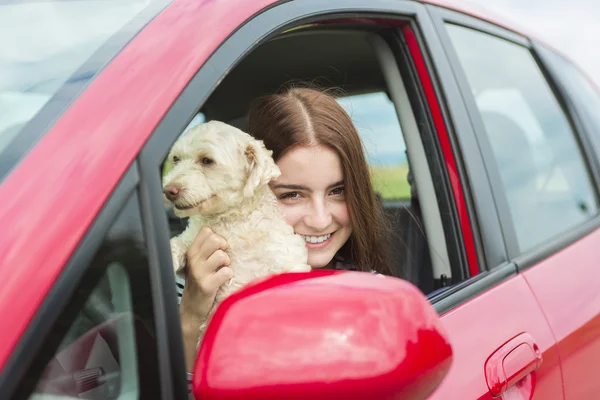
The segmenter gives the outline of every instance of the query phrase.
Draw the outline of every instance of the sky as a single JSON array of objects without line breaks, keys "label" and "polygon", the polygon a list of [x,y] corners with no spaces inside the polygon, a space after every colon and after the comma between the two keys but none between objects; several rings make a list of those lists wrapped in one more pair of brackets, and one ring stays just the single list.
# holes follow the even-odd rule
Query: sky
[{"label": "sky", "polygon": [[546,42],[565,54],[580,67],[600,86],[600,0],[462,0],[463,3],[471,3],[478,7],[487,9],[523,27],[540,39]]}]

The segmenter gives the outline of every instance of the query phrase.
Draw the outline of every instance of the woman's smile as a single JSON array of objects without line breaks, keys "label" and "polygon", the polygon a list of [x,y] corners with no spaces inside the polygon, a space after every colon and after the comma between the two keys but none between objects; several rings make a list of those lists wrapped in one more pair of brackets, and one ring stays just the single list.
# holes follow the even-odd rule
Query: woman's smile
[{"label": "woman's smile", "polygon": [[306,247],[310,249],[319,249],[327,246],[332,241],[332,237],[334,233],[329,233],[329,234],[318,236],[301,235],[304,239],[306,243]]},{"label": "woman's smile", "polygon": [[277,163],[282,175],[272,182],[271,186],[279,201],[279,206],[287,221],[293,227],[295,232],[304,238],[308,252],[308,264],[315,268],[321,268],[329,265],[339,250],[348,240],[352,232],[352,228],[345,197],[343,172],[340,159],[335,151],[325,146],[297,147],[283,156]]}]

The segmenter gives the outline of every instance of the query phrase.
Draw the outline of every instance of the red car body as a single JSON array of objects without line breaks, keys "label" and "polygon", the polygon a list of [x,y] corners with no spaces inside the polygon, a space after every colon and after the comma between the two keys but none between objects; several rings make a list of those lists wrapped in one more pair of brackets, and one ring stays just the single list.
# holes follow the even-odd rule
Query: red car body
[{"label": "red car body", "polygon": [[[230,35],[263,9],[273,6],[274,0],[201,1],[193,0],[175,0],[142,29],[99,74],[0,184],[0,238],[0,315],[4,322],[0,331],[0,371],[4,368],[53,285],[112,192],[166,113],[195,74]],[[600,365],[600,291],[597,284],[600,230],[595,229],[531,267],[490,287],[439,316],[453,348],[454,359],[450,371],[431,398],[458,399],[493,399],[492,394],[504,394],[507,398],[562,399],[592,399],[600,390],[600,383],[595,373]],[[487,269],[477,261],[477,248],[469,237],[472,227],[465,207],[461,220],[472,277]],[[422,3],[447,8],[508,27],[474,10],[468,10],[451,2],[430,0]],[[466,184],[456,172],[453,187],[459,211],[465,202],[462,192]],[[455,151],[448,141],[444,156],[448,166],[455,164]],[[427,97],[431,110],[443,102],[432,88]],[[439,136],[445,134],[445,123],[441,113],[435,121]],[[425,84],[431,73],[423,64],[419,79]],[[412,54],[416,61],[421,50],[415,40]],[[114,84],[126,81],[127,85]]]}]

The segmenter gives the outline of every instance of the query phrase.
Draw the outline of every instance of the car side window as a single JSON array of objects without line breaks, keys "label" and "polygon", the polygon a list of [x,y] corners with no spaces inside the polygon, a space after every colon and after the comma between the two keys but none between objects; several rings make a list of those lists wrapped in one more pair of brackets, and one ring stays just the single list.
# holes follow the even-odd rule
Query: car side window
[{"label": "car side window", "polygon": [[[248,111],[255,100],[263,96],[277,92],[287,86],[303,85],[325,89],[334,97],[351,118],[361,138],[375,191],[384,209],[385,221],[390,229],[385,245],[392,274],[411,281],[425,293],[433,293],[437,288],[462,280],[461,256],[450,262],[446,240],[455,233],[445,226],[454,222],[447,215],[441,216],[440,203],[447,200],[436,197],[437,191],[447,190],[445,186],[434,184],[434,180],[445,179],[445,172],[432,174],[429,157],[438,157],[434,142],[424,140],[415,116],[411,109],[402,119],[398,112],[403,101],[410,102],[410,96],[399,82],[404,79],[396,62],[394,52],[380,36],[372,31],[345,27],[332,29],[306,25],[265,41],[247,54],[221,79],[207,98],[194,111],[194,119],[178,130],[180,135],[193,126],[206,121],[221,121],[243,130],[247,125]],[[176,216],[170,206],[166,206],[171,239],[184,231],[187,221]],[[172,169],[172,161],[164,158],[161,168],[163,178]],[[256,65],[267,65],[257,75]],[[296,48],[306,48],[312,51],[299,53]],[[459,239],[451,245],[458,246]],[[180,290],[184,282],[179,281]]]},{"label": "car side window", "polygon": [[469,84],[484,125],[485,130],[500,177],[521,252],[527,251],[548,240],[589,219],[597,213],[598,203],[584,159],[576,138],[567,118],[533,57],[527,48],[500,38],[464,27],[448,24],[447,29]]},{"label": "car side window", "polygon": [[157,351],[150,287],[149,270],[141,223],[137,196],[131,196],[108,232],[68,303],[62,311],[41,347],[39,354],[21,386],[20,395],[27,393],[29,399],[56,398],[65,399],[124,399],[154,397],[159,391]]},{"label": "car side window", "polygon": [[408,179],[409,171],[405,145],[397,114],[394,105],[385,92],[374,92],[370,93],[348,96],[338,98],[338,102],[347,112],[353,121],[361,137],[369,166],[371,170],[371,176],[374,188],[383,201],[409,200],[411,196],[411,189]]}]

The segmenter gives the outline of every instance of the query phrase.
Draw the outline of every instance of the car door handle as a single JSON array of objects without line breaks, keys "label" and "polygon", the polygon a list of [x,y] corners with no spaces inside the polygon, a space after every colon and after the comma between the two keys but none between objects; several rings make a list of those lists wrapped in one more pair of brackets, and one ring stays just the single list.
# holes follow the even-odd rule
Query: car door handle
[{"label": "car door handle", "polygon": [[485,374],[486,380],[490,393],[493,397],[497,397],[531,373],[539,368],[542,362],[542,354],[532,336],[527,333],[522,333],[510,340],[495,351],[487,360],[485,364]]}]

